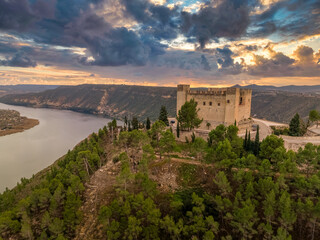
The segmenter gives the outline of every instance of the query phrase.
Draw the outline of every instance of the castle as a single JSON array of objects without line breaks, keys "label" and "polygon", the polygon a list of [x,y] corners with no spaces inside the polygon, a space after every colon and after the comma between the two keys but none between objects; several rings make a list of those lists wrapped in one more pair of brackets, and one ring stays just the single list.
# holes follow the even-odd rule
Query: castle
[{"label": "castle", "polygon": [[179,111],[184,103],[193,99],[197,102],[199,110],[198,115],[203,121],[199,129],[210,129],[214,128],[220,124],[223,124],[227,126],[236,123],[240,125],[245,122],[250,118],[251,112],[251,105],[252,91],[251,89],[229,88],[210,88],[207,90],[190,90],[190,85],[178,85],[177,90],[177,117]]}]

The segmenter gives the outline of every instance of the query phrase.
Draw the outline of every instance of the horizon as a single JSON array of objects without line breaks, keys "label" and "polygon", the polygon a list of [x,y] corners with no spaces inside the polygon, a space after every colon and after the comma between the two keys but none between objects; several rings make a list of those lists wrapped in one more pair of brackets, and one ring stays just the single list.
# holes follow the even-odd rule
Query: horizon
[{"label": "horizon", "polygon": [[0,85],[28,84],[45,85],[114,84],[118,85],[169,86],[185,83],[195,87],[208,86],[216,86],[249,85],[253,84],[278,86],[297,85],[320,85],[320,3],[315,0],[298,1],[292,0],[189,0],[185,1],[171,0],[86,0],[79,2],[73,0],[67,3],[62,0],[12,0],[0,2]]},{"label": "horizon", "polygon": [[[180,84],[185,85],[183,84],[189,85],[188,83],[180,83],[176,85],[141,85],[133,83],[131,84],[112,84],[104,83],[106,84],[98,83],[82,83],[78,84],[73,84],[75,85],[67,84],[60,85],[54,84],[10,84],[4,85],[0,84],[1,88],[3,86],[55,86],[59,87],[62,86],[71,86],[92,85],[100,85],[121,86],[136,86],[155,87],[164,87],[173,88],[178,87],[176,86]],[[319,84],[313,85],[277,85],[279,86],[273,85],[252,84],[243,85],[241,84],[234,84],[226,86],[216,85],[210,85],[204,86],[206,85],[198,86],[190,85],[190,87],[193,88],[225,88],[237,86],[244,87],[250,86],[269,87],[281,88],[284,87],[307,87],[320,86],[320,82]]]}]

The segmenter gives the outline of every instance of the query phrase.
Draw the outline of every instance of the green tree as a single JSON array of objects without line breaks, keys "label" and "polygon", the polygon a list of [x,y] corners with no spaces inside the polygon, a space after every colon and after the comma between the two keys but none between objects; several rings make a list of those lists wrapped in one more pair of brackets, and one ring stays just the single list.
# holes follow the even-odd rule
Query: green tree
[{"label": "green tree", "polygon": [[209,136],[209,140],[210,146],[215,146],[220,142],[226,139],[226,134],[227,128],[222,124],[220,125],[219,125],[214,129],[210,131]]},{"label": "green tree", "polygon": [[177,149],[177,146],[174,135],[173,134],[169,129],[161,134],[161,137],[159,142],[160,158],[161,160],[161,155],[165,153],[169,153],[172,152]]},{"label": "green tree", "polygon": [[300,117],[298,113],[296,113],[296,114],[291,120],[289,126],[289,132],[290,136],[300,136],[301,134]]},{"label": "green tree", "polygon": [[297,217],[295,213],[292,205],[292,201],[288,192],[284,191],[281,195],[280,199],[279,200],[279,207],[280,215],[279,220],[282,227],[287,231],[288,231],[292,229],[292,226],[295,222]]},{"label": "green tree", "polygon": [[158,120],[162,121],[168,126],[169,126],[168,115],[168,113],[165,106],[162,105],[160,111],[159,117]]},{"label": "green tree", "polygon": [[149,118],[150,117],[147,117],[146,124],[146,128],[148,131],[151,127],[151,122]]},{"label": "green tree", "polygon": [[125,115],[124,122],[125,127],[127,127],[128,123],[127,115],[126,117]]},{"label": "green tree", "polygon": [[228,180],[224,172],[222,171],[220,171],[216,176],[213,181],[217,186],[220,191],[221,195],[222,196],[226,196],[231,193],[232,189]]},{"label": "green tree", "polygon": [[59,235],[63,233],[64,229],[64,225],[63,220],[58,219],[60,218],[55,218],[49,226],[49,230],[53,237],[57,237]]},{"label": "green tree", "polygon": [[118,180],[120,184],[123,184],[124,190],[125,191],[127,191],[127,185],[130,180],[132,180],[133,176],[133,174],[131,173],[129,157],[128,156],[126,153],[121,153],[119,157],[119,159],[121,163],[121,170],[119,175]]},{"label": "green tree", "polygon": [[190,130],[191,129],[199,127],[203,120],[198,117],[198,113],[199,109],[197,109],[197,103],[193,100],[195,99],[191,99],[190,101],[185,102],[185,103],[181,108],[178,113],[178,120],[181,125],[181,128],[184,129]]},{"label": "green tree", "polygon": [[261,158],[270,160],[272,157],[273,152],[278,148],[280,147],[284,147],[284,143],[283,139],[278,137],[274,135],[269,135],[271,136],[268,136],[261,142],[260,147],[260,152],[259,154]]},{"label": "green tree", "polygon": [[309,113],[309,120],[312,122],[317,122],[317,128],[318,126],[318,122],[320,119],[320,115],[318,111],[316,110],[311,110]]},{"label": "green tree", "polygon": [[257,212],[255,211],[255,207],[254,203],[252,203],[251,199],[247,199],[246,201],[241,201],[241,202],[238,207],[235,205],[238,205],[234,203],[235,207],[233,212],[231,225],[234,227],[235,232],[239,232],[242,236],[243,238],[241,239],[252,239],[253,237],[257,232],[254,226],[258,219],[257,216]]},{"label": "green tree", "polygon": [[139,128],[139,122],[137,118],[138,117],[133,117],[131,122],[132,124],[132,129],[134,130],[138,130]]},{"label": "green tree", "polygon": [[180,138],[180,124],[178,120],[177,122],[177,126],[176,130],[177,138]]},{"label": "green tree", "polygon": [[[77,225],[80,221],[80,217],[81,215],[79,209],[81,205],[81,201],[79,197],[77,197],[75,193],[72,192],[71,188],[69,188],[66,195],[66,201],[64,206],[63,217],[63,221],[66,232],[69,236],[73,236],[75,230]],[[53,223],[55,225],[60,224],[60,222],[56,220],[58,218],[56,218]],[[58,235],[58,232],[55,233]],[[56,221],[57,223],[54,222]]]},{"label": "green tree", "polygon": [[22,237],[29,240],[33,240],[34,238],[33,232],[31,227],[30,220],[28,217],[23,217],[22,222],[21,229],[21,233]]},{"label": "green tree", "polygon": [[112,121],[108,123],[109,130],[111,131],[113,128],[113,130],[117,128],[117,123],[116,119],[113,119]]},{"label": "green tree", "polygon": [[248,132],[246,128],[245,140],[244,138],[243,148],[246,150],[247,150],[248,136]]},{"label": "green tree", "polygon": [[253,149],[253,153],[257,156],[259,153],[260,149],[260,145],[259,130],[259,124],[257,127],[257,131],[256,133],[254,145]]},{"label": "green tree", "polygon": [[158,120],[152,125],[151,129],[151,133],[152,143],[153,147],[158,148],[159,146],[159,142],[162,134],[165,130],[166,126],[164,123],[164,122]]}]

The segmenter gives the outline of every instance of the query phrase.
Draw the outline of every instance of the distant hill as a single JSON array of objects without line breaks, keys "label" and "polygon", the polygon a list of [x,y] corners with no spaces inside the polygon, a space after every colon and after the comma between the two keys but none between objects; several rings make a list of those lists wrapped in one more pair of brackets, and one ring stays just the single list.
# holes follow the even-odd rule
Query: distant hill
[{"label": "distant hill", "polygon": [[[62,86],[55,89],[37,93],[19,94],[8,95],[0,98],[0,102],[16,105],[20,105],[36,107],[44,107],[60,109],[64,109],[122,119],[126,116],[137,116],[140,120],[144,120],[148,117],[154,120],[158,117],[161,105],[165,105],[170,116],[175,116],[176,112],[176,88],[160,87],[133,86],[119,85],[80,85],[78,86]],[[297,111],[302,117],[306,118],[310,110],[315,109],[320,110],[320,95],[316,94],[310,90],[312,88],[317,89],[317,85],[312,87],[308,86],[301,87],[291,86],[279,88],[271,86],[263,86],[251,85],[253,90],[252,111],[252,116],[280,122],[289,122]],[[289,89],[295,89],[300,92],[295,92]]]},{"label": "distant hill", "polygon": [[252,116],[259,118],[263,118],[274,121],[288,123],[293,116],[298,112],[302,118],[307,118],[311,110],[316,109],[320,112],[320,96],[316,95],[302,93],[282,92],[278,91],[276,92],[272,92],[253,91],[252,106]]},{"label": "distant hill", "polygon": [[66,109],[80,112],[103,115],[103,116],[120,118],[136,116],[142,120],[144,120],[148,117],[155,119],[158,117],[161,105],[165,105],[170,116],[175,116],[176,102],[176,88],[138,86],[116,85],[80,85],[78,86],[62,86],[55,89],[38,93],[18,94],[8,95],[1,98],[0,101],[8,104],[38,107],[44,107],[60,109]]},{"label": "distant hill", "polygon": [[252,85],[243,86],[237,85],[232,86],[234,87],[247,88],[251,89],[255,91],[282,91],[300,93],[313,93],[320,94],[320,85],[308,86],[300,86],[292,85],[280,87],[270,86],[265,86],[252,84]]},{"label": "distant hill", "polygon": [[0,97],[10,94],[17,94],[41,92],[46,90],[58,88],[58,85],[27,85],[21,84],[23,85],[0,85]]}]

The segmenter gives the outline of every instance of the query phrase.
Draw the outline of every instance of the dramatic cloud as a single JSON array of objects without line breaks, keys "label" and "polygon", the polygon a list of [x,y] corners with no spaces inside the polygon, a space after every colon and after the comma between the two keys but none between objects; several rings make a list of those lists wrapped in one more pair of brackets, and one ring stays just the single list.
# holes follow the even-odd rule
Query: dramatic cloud
[{"label": "dramatic cloud", "polygon": [[0,60],[0,65],[14,67],[36,67],[36,62],[32,60],[28,57],[22,54],[18,54],[20,53],[16,54],[15,54],[12,58],[4,60]]},{"label": "dramatic cloud", "polygon": [[182,30],[188,37],[195,37],[199,41],[201,48],[204,48],[211,38],[217,40],[220,38],[227,38],[232,39],[240,37],[245,33],[250,23],[249,12],[250,14],[250,8],[246,0],[242,1],[232,0],[225,0],[219,2],[222,2],[216,6],[212,5],[216,2],[213,1],[202,7],[198,13],[192,14],[185,12],[182,13],[182,17],[183,21]]},{"label": "dramatic cloud", "polygon": [[87,39],[89,51],[93,56],[95,60],[91,61],[87,58],[82,58],[81,60],[83,63],[95,65],[106,66],[116,66],[129,64],[141,66],[146,64],[150,57],[151,56],[155,56],[164,53],[163,49],[164,45],[158,44],[148,39],[142,39],[132,31],[129,31],[125,28],[117,28],[108,33],[102,38],[93,38]]},{"label": "dramatic cloud", "polygon": [[295,52],[294,53],[297,58],[299,62],[299,63],[304,64],[313,64],[315,60],[314,55],[313,56],[314,50],[312,48],[305,46],[299,46]]},{"label": "dramatic cloud", "polygon": [[319,24],[315,24],[320,22],[320,2],[315,0],[284,0],[280,1],[276,1],[270,5],[268,9],[259,14],[253,15],[252,18],[252,31],[250,31],[250,36],[258,37],[269,36],[270,34],[277,33],[283,37],[298,38],[304,37],[306,35],[315,35],[320,33],[320,28]]},{"label": "dramatic cloud", "polygon": [[80,75],[93,79],[105,74],[108,78],[113,76],[122,79],[150,81],[171,80],[167,78],[188,79],[207,79],[203,82],[231,79],[257,79],[269,77],[298,77],[306,76],[315,78],[320,76],[320,2],[315,0],[196,0],[180,1],[149,0],[4,0],[0,2],[0,64],[4,69],[20,67],[34,71],[41,69],[81,71]]},{"label": "dramatic cloud", "polygon": [[175,18],[179,17],[178,7],[172,8],[172,9],[162,5],[156,5],[151,2],[147,0],[121,0],[125,6],[126,12],[134,18],[138,22],[143,24],[142,30],[148,33],[153,35],[156,39],[173,39],[177,37],[178,31],[178,27],[179,21]]}]

